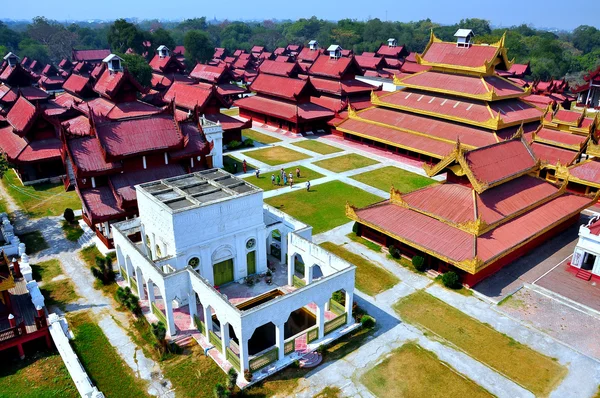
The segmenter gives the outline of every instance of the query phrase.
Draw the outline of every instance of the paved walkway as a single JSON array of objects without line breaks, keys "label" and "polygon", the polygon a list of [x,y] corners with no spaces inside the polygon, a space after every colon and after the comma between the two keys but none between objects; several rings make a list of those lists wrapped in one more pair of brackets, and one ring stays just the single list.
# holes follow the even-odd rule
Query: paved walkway
[{"label": "paved walkway", "polygon": [[[1,183],[0,191],[6,202],[15,226],[15,231],[17,235],[36,230],[40,231],[48,244],[49,248],[30,256],[30,262],[35,263],[52,259],[60,260],[63,270],[63,274],[71,279],[80,298],[76,302],[66,305],[66,312],[91,311],[94,319],[98,324],[110,342],[128,366],[132,369],[136,376],[148,382],[148,393],[155,396],[164,397],[174,397],[170,382],[164,378],[158,364],[146,356],[133,342],[126,332],[129,326],[129,315],[116,310],[111,299],[106,297],[102,292],[94,288],[95,279],[87,266],[78,255],[81,246],[77,243],[67,240],[61,228],[62,217],[49,217],[37,219],[29,219],[8,194]],[[52,312],[61,313],[58,308],[51,308]]]}]

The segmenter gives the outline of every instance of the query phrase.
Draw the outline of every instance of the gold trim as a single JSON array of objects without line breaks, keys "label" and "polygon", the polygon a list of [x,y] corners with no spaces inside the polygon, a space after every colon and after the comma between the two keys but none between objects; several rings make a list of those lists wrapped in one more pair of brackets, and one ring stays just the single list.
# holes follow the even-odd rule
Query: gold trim
[{"label": "gold trim", "polygon": [[395,189],[393,185],[392,186],[390,190],[390,202],[395,205],[397,205],[401,207],[408,208],[409,206],[407,202],[402,198],[402,194],[399,190]]}]

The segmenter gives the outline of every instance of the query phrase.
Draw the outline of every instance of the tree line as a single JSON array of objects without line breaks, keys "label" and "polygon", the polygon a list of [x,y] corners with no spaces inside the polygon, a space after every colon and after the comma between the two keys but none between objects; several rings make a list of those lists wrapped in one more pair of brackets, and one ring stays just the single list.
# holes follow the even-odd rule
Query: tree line
[{"label": "tree line", "polygon": [[[583,25],[570,32],[554,33],[522,25],[499,29],[492,28],[489,21],[478,19],[465,19],[453,25],[440,25],[428,19],[415,22],[391,22],[374,19],[363,21],[344,19],[334,22],[315,17],[293,21],[277,22],[266,20],[259,22],[224,21],[217,23],[207,21],[205,17],[188,19],[178,23],[152,20],[135,23],[120,19],[110,23],[88,23],[82,22],[67,24],[36,16],[30,23],[0,23],[0,54],[11,50],[22,57],[27,56],[43,63],[57,63],[63,58],[70,58],[72,49],[109,48],[116,53],[124,53],[130,48],[140,55],[152,56],[156,46],[163,44],[172,49],[177,45],[184,45],[186,49],[186,58],[190,65],[196,62],[205,62],[211,58],[214,47],[223,47],[231,51],[238,49],[248,50],[255,45],[265,46],[270,51],[288,44],[305,44],[315,38],[323,47],[335,43],[358,54],[364,51],[374,51],[389,38],[396,38],[399,44],[403,44],[411,51],[421,52],[427,43],[432,29],[440,39],[454,41],[453,33],[460,27],[474,29],[476,42],[491,43],[498,41],[505,32],[509,57],[519,63],[530,62],[533,78],[545,79],[566,77],[573,81],[580,81],[584,73],[597,67],[600,63],[600,30],[594,27]],[[152,43],[150,49],[143,44]]]}]

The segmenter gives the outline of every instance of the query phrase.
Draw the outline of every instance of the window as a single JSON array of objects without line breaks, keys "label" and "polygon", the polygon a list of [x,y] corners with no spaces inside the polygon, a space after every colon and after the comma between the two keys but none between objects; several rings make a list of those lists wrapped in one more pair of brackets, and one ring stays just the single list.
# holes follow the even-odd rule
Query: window
[{"label": "window", "polygon": [[255,247],[256,245],[256,240],[254,239],[249,239],[246,244],[247,249],[251,249]]},{"label": "window", "polygon": [[160,248],[158,244],[157,244],[155,248],[156,254],[157,257],[160,258],[162,257],[161,249]]},{"label": "window", "polygon": [[200,263],[200,259],[197,257],[193,257],[188,261],[188,265],[192,267],[192,268],[196,268]]}]

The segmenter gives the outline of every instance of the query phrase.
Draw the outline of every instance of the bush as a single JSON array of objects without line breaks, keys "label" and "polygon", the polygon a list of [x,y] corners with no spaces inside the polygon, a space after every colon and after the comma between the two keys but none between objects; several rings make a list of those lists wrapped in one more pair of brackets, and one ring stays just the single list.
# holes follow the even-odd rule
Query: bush
[{"label": "bush", "polygon": [[123,288],[119,287],[116,292],[117,301],[123,305],[131,311],[134,315],[138,316],[142,316],[142,311],[141,307],[139,303],[139,298],[133,294],[130,288],[128,287]]},{"label": "bush", "polygon": [[92,267],[91,271],[95,278],[99,280],[103,285],[109,285],[115,281],[115,274],[112,267],[112,259],[108,256],[104,257],[96,256],[95,261],[97,267]]},{"label": "bush", "polygon": [[66,221],[70,224],[71,224],[74,222],[75,218],[74,211],[70,208],[66,208],[64,211],[63,216]]},{"label": "bush", "polygon": [[390,245],[388,248],[390,254],[393,258],[398,259],[399,259],[401,255],[400,250],[395,247],[394,245]]},{"label": "bush", "polygon": [[227,389],[232,393],[234,390],[236,386],[236,382],[238,377],[238,374],[236,370],[232,367],[228,372],[228,378]]},{"label": "bush", "polygon": [[215,398],[226,398],[230,397],[230,393],[222,383],[217,383],[214,388],[214,394]]},{"label": "bush", "polygon": [[248,138],[243,141],[243,146],[246,147],[253,147],[254,145],[254,141],[252,139]]},{"label": "bush", "polygon": [[359,235],[360,229],[360,224],[357,222],[356,222],[353,224],[352,231],[354,234]]},{"label": "bush", "polygon": [[253,378],[253,375],[251,371],[249,370],[245,370],[244,375],[244,377],[247,382],[251,382]]},{"label": "bush", "polygon": [[424,272],[426,269],[425,261],[423,257],[419,256],[413,256],[412,260],[412,264],[415,268],[417,271]]},{"label": "bush", "polygon": [[442,281],[444,285],[445,286],[452,289],[457,289],[461,287],[460,278],[457,273],[453,271],[445,272],[442,276]]},{"label": "bush", "polygon": [[336,302],[342,305],[345,305],[345,294],[343,291],[339,290],[333,293],[331,298]]},{"label": "bush", "polygon": [[363,328],[365,328],[369,329],[374,327],[376,322],[374,318],[368,315],[363,315],[360,320],[360,322]]},{"label": "bush", "polygon": [[229,150],[233,150],[240,147],[243,144],[240,142],[235,140],[231,140],[227,145],[227,147]]}]

